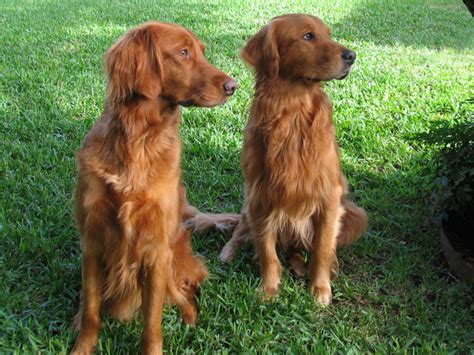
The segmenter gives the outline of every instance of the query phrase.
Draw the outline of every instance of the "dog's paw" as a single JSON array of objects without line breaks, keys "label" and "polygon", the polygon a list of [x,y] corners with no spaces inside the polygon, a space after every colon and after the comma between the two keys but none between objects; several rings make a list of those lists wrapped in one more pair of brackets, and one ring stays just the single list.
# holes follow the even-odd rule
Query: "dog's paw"
[{"label": "dog's paw", "polygon": [[229,263],[232,262],[235,256],[235,250],[233,246],[228,243],[224,246],[219,255],[220,260],[225,263]]},{"label": "dog's paw", "polygon": [[163,354],[162,344],[163,344],[162,336],[156,337],[156,336],[153,338],[145,336],[142,333],[141,349],[141,353],[147,355],[155,355]]},{"label": "dog's paw", "polygon": [[332,303],[332,293],[330,285],[323,286],[319,286],[313,285],[310,287],[310,291],[312,295],[320,305],[328,305]]},{"label": "dog's paw", "polygon": [[184,310],[182,310],[182,319],[184,323],[189,325],[191,326],[195,326],[197,319],[197,309],[192,307],[188,307]]},{"label": "dog's paw", "polygon": [[273,289],[275,288],[269,289],[265,289],[265,290],[261,287],[260,286],[257,290],[257,295],[260,300],[266,302],[270,301],[276,298],[278,294],[278,289]]},{"label": "dog's paw", "polygon": [[96,342],[94,341],[80,340],[82,341],[77,341],[75,345],[70,354],[73,355],[85,355],[94,354],[96,347]]},{"label": "dog's paw", "polygon": [[194,231],[196,227],[196,222],[194,217],[187,219],[181,222],[181,227],[187,230],[194,232]]},{"label": "dog's paw", "polygon": [[262,301],[269,301],[273,299],[278,295],[279,291],[279,284],[277,283],[275,284],[269,284],[263,285],[257,289],[257,294]]},{"label": "dog's paw", "polygon": [[291,272],[298,278],[302,278],[306,275],[307,271],[306,269],[304,257],[300,254],[295,253],[289,258],[288,263],[288,267]]}]

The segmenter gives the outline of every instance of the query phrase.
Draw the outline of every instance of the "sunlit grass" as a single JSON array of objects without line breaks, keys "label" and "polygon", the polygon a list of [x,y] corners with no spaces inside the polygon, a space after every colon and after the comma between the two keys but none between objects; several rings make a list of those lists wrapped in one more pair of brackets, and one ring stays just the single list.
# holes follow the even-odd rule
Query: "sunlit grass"
[{"label": "sunlit grass", "polygon": [[[442,119],[454,120],[474,108],[466,100],[473,96],[474,68],[473,21],[461,1],[403,1],[395,2],[342,0],[328,1],[153,1],[127,2],[87,1],[18,1],[0,2],[1,39],[0,54],[0,250],[0,352],[68,352],[76,335],[67,327],[77,307],[80,284],[80,260],[79,237],[73,217],[73,194],[76,174],[75,154],[84,136],[102,111],[105,83],[102,68],[103,53],[126,30],[150,18],[179,23],[193,30],[206,43],[209,60],[236,78],[241,87],[227,105],[212,109],[182,109],[183,169],[189,197],[200,209],[214,211],[239,211],[242,203],[242,180],[239,163],[242,135],[253,93],[253,75],[238,57],[245,41],[273,16],[289,12],[305,12],[320,16],[333,30],[334,38],[358,53],[356,68],[347,80],[326,84],[326,91],[332,99],[344,169],[353,188],[354,199],[370,213],[370,229],[362,240],[340,252],[341,275],[334,283],[334,305],[324,309],[316,306],[306,290],[306,283],[284,274],[280,297],[270,303],[261,303],[254,293],[259,281],[257,268],[252,262],[252,250],[246,249],[232,265],[221,265],[217,255],[228,236],[211,233],[193,238],[196,251],[205,256],[212,275],[202,287],[200,320],[195,329],[182,324],[175,309],[168,310],[164,319],[165,349],[172,352],[350,352],[472,352],[474,348],[473,290],[452,278],[440,253],[437,228],[431,222],[430,162],[421,154],[421,147],[405,138],[408,133],[425,130],[430,121]],[[141,320],[126,325],[104,319],[98,350],[107,353],[137,353],[139,348]]]}]

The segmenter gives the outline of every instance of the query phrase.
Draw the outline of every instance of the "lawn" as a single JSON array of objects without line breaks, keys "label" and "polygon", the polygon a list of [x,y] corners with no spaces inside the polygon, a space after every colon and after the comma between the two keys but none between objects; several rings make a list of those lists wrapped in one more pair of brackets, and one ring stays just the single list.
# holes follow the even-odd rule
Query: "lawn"
[{"label": "lawn", "polygon": [[[195,329],[182,324],[175,308],[167,310],[164,320],[165,349],[173,353],[196,352],[284,352],[288,353],[351,352],[423,352],[474,352],[474,291],[451,275],[441,254],[437,226],[432,222],[431,169],[429,149],[408,138],[409,134],[426,130],[432,120],[456,120],[474,111],[474,22],[461,0],[381,1],[376,0],[292,1],[229,1],[141,1],[133,2],[0,0],[0,96],[0,353],[64,353],[71,349],[76,334],[68,326],[77,308],[80,285],[80,259],[79,236],[74,220],[75,153],[88,130],[101,113],[105,92],[102,54],[124,31],[146,20],[153,19],[179,23],[193,30],[207,45],[207,55],[211,62],[236,78],[241,88],[225,106],[211,109],[182,109],[183,170],[190,200],[201,209],[211,211],[239,211],[243,201],[239,156],[243,131],[253,94],[253,75],[238,56],[246,40],[274,16],[294,11],[318,15],[332,28],[334,38],[358,53],[355,69],[346,80],[328,83],[325,88],[332,100],[344,170],[353,188],[353,198],[370,213],[370,229],[358,243],[339,251],[341,273],[333,285],[334,303],[326,309],[315,304],[308,294],[305,281],[294,279],[285,271],[280,296],[270,303],[261,302],[254,291],[260,282],[250,247],[244,250],[231,265],[221,265],[217,254],[229,236],[216,233],[193,236],[194,250],[205,256],[211,275],[202,287],[199,322]],[[138,353],[142,320],[126,325],[104,318],[98,349],[100,353]]]}]

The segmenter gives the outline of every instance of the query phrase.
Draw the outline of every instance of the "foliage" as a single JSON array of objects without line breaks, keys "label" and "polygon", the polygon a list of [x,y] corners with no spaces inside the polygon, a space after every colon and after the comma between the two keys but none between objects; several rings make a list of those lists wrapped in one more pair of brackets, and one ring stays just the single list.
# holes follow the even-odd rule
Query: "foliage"
[{"label": "foliage", "polygon": [[470,113],[468,117],[464,119],[460,119],[453,122],[442,120],[431,123],[428,132],[420,133],[416,136],[419,140],[429,145],[434,146],[437,150],[434,160],[435,164],[435,168],[438,173],[438,177],[437,182],[439,186],[440,198],[440,207],[442,211],[442,218],[448,219],[449,213],[454,214],[466,222],[474,226],[474,114]]}]

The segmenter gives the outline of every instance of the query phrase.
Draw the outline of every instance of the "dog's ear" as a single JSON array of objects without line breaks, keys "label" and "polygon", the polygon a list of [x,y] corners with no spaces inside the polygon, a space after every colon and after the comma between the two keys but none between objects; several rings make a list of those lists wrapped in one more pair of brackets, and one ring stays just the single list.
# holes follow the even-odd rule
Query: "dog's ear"
[{"label": "dog's ear", "polygon": [[279,71],[279,63],[280,59],[277,40],[275,32],[275,23],[271,23],[264,27],[247,42],[246,46],[242,50],[241,55],[245,62],[246,62],[255,68],[256,72],[267,77],[273,78],[277,76]]},{"label": "dog's ear", "polygon": [[143,96],[150,99],[158,97],[160,93],[163,79],[163,73],[161,53],[156,43],[157,35],[152,28],[149,26],[130,31],[117,41],[106,53],[106,69],[108,77],[108,92],[109,98],[114,102],[124,102],[137,95]]}]

